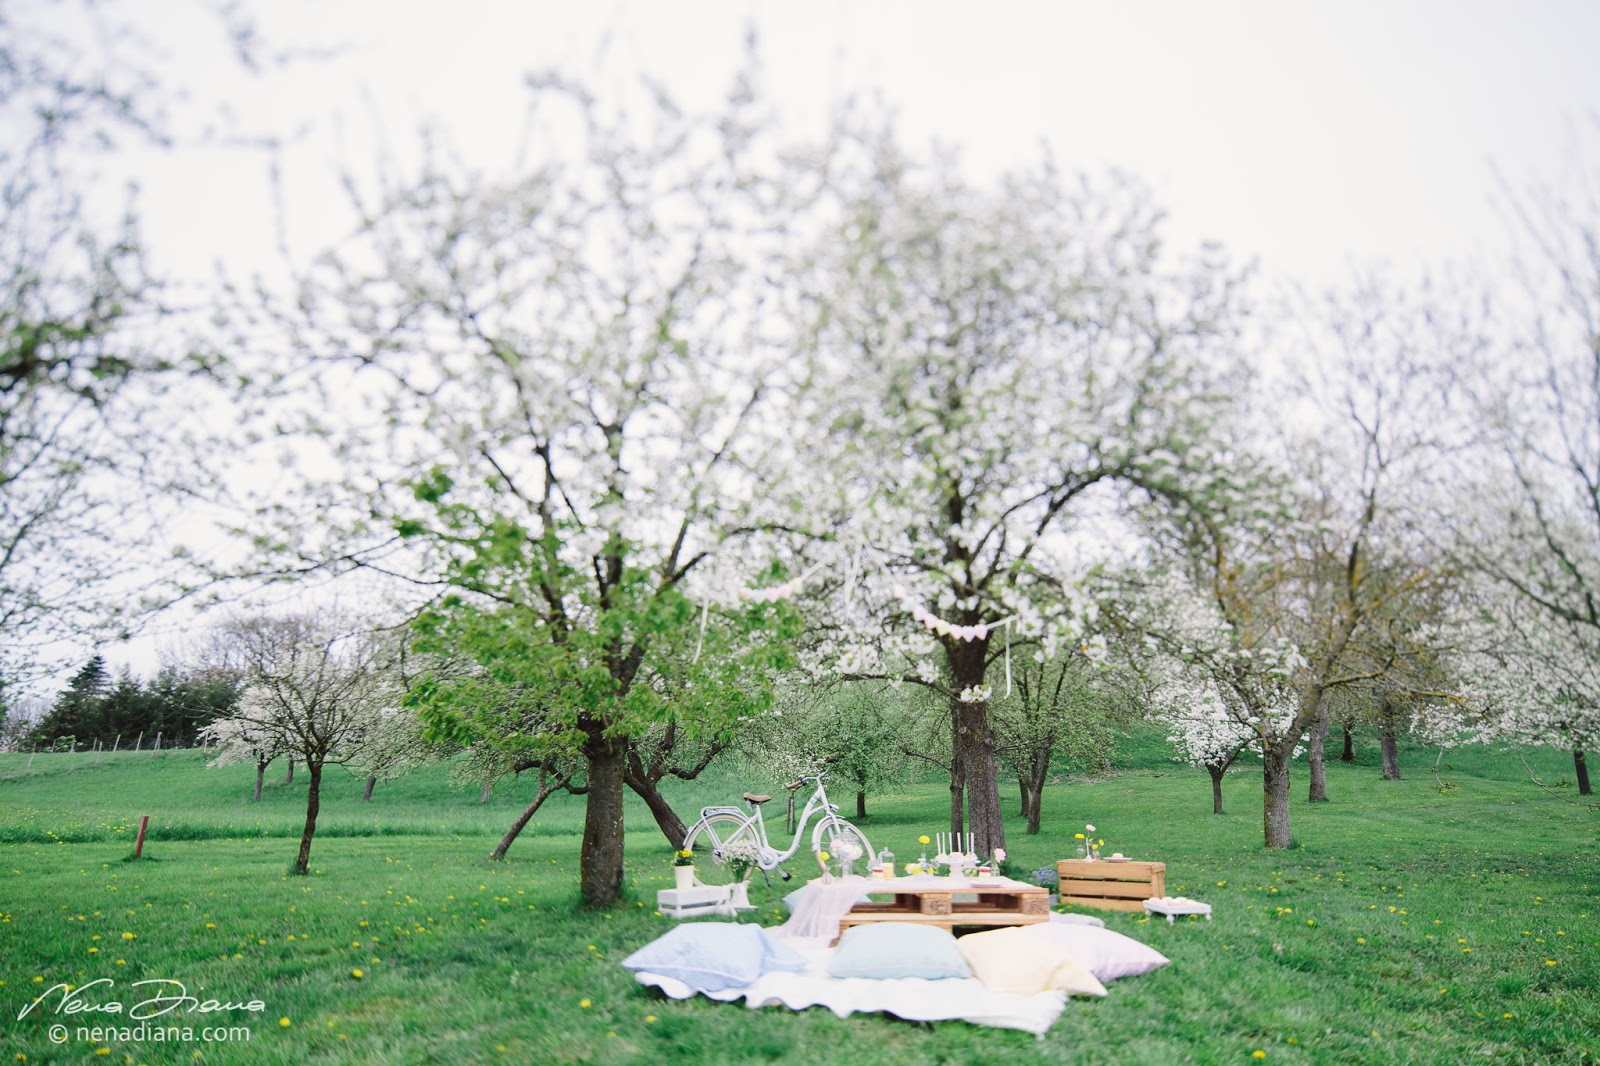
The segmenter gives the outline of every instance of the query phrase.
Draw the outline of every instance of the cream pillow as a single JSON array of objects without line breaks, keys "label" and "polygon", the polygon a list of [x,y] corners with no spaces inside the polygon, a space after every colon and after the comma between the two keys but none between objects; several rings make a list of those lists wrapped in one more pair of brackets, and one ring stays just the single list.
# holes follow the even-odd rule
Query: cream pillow
[{"label": "cream pillow", "polygon": [[1014,927],[963,936],[957,940],[957,946],[976,978],[990,990],[1023,995],[1033,995],[1046,990],[1062,990],[1069,994],[1106,996],[1106,989],[1084,965],[1077,961],[1064,949],[1031,927]]}]

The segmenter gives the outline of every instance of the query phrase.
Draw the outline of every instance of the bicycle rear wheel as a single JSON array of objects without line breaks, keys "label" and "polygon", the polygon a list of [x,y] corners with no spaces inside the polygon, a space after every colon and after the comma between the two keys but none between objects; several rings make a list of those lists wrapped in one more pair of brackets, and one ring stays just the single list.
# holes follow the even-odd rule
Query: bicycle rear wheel
[{"label": "bicycle rear wheel", "polygon": [[[687,831],[684,847],[693,851],[696,875],[701,883],[711,885],[728,884],[736,880],[733,865],[727,852],[730,846],[737,844],[737,851],[749,850],[757,853],[759,845],[748,821],[736,815],[719,812],[703,818]],[[745,873],[746,878],[757,867],[752,858]]]},{"label": "bicycle rear wheel", "polygon": [[865,875],[875,856],[865,834],[850,822],[836,816],[829,816],[821,821],[813,833],[813,851],[824,850],[829,852],[828,867],[831,872],[842,873],[841,845],[853,844],[861,854],[851,861],[852,874]]}]

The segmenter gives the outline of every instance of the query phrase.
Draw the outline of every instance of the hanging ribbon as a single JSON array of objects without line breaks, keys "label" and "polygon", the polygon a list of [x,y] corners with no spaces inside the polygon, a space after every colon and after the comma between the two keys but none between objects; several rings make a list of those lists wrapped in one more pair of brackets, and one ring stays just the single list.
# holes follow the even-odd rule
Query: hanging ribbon
[{"label": "hanging ribbon", "polygon": [[1006,696],[1010,696],[1012,692],[1012,678],[1010,649],[1011,637],[1011,626],[1012,618],[1006,618],[1004,622],[1006,633],[1005,656],[1006,682]]},{"label": "hanging ribbon", "polygon": [[699,629],[699,634],[695,651],[692,660],[692,664],[697,663],[701,653],[708,620],[709,608],[710,604],[708,599],[704,604]]},{"label": "hanging ribbon", "polygon": [[[783,584],[762,589],[741,589],[738,595],[741,600],[748,602],[775,602],[793,598],[814,575],[823,568],[819,562],[797,577]],[[697,663],[701,653],[708,620],[710,603],[709,599],[704,602],[696,649],[690,663]]]}]

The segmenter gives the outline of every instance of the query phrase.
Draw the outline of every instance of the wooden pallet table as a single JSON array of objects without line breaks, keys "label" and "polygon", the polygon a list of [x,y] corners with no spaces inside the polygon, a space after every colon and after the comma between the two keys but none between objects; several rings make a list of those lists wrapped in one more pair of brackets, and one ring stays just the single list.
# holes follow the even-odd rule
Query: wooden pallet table
[{"label": "wooden pallet table", "polygon": [[1049,920],[1049,894],[1043,887],[1003,878],[956,878],[932,876],[915,876],[872,882],[863,890],[870,895],[891,895],[891,901],[856,903],[840,921],[840,932],[852,926],[878,922],[894,922],[933,925],[952,930],[957,926],[998,927],[1041,923]]},{"label": "wooden pallet table", "polygon": [[1096,860],[1061,860],[1057,863],[1061,903],[1102,909],[1143,912],[1145,900],[1165,896],[1165,863],[1159,862]]}]

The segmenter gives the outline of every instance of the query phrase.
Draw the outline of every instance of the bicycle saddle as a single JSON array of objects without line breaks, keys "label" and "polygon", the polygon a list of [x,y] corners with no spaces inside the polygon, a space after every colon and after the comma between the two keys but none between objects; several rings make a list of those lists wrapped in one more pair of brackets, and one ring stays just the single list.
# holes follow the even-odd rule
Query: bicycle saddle
[{"label": "bicycle saddle", "polygon": [[753,804],[758,805],[768,802],[772,797],[768,795],[757,795],[746,792],[742,797],[747,801]]}]

